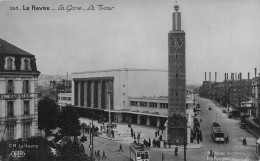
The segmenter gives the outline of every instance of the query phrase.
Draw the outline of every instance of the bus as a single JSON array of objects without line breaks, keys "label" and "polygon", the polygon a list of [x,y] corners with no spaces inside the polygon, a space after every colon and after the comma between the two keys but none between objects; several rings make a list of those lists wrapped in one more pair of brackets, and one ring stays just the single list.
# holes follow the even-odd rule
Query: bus
[{"label": "bus", "polygon": [[211,128],[211,134],[214,140],[214,142],[223,142],[225,141],[225,137],[224,133],[221,128],[220,124],[219,124],[215,122],[213,122]]},{"label": "bus", "polygon": [[130,151],[130,157],[132,161],[150,161],[149,151],[146,149],[144,145],[139,143],[140,144],[136,143],[132,143],[129,145]]}]

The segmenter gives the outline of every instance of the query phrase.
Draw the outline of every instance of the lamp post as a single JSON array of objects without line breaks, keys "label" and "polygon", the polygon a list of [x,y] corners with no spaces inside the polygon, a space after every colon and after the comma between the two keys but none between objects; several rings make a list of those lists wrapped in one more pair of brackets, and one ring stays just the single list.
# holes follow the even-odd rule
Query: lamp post
[{"label": "lamp post", "polygon": [[108,130],[108,134],[110,138],[111,136],[111,125],[112,127],[111,120],[111,96],[112,92],[110,90],[108,93],[108,101],[109,113],[109,117]]},{"label": "lamp post", "polygon": [[186,148],[187,144],[185,140],[184,145],[184,161],[186,161]]}]

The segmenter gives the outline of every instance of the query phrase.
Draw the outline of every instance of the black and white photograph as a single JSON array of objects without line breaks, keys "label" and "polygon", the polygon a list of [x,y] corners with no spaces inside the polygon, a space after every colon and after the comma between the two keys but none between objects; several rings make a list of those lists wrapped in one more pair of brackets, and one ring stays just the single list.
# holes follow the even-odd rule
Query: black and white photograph
[{"label": "black and white photograph", "polygon": [[58,0],[0,0],[0,161],[260,161],[260,0],[254,0]]}]

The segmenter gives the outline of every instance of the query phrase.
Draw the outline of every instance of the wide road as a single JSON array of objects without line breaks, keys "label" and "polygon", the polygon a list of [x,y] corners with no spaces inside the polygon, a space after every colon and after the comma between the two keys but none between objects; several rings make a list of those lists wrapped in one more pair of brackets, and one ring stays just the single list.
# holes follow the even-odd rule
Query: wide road
[{"label": "wide road", "polygon": [[[241,161],[239,160],[257,161],[256,157],[253,153],[256,149],[255,137],[245,129],[240,129],[240,120],[230,119],[228,118],[226,113],[222,113],[221,108],[216,105],[210,100],[198,97],[196,97],[196,102],[200,103],[202,111],[198,113],[198,117],[202,119],[201,127],[203,138],[202,148],[198,149],[187,149],[187,161],[206,161],[208,154],[209,150],[214,150],[216,153],[215,158],[220,158],[220,160],[232,160]],[[107,153],[107,160],[114,161],[130,161],[129,156],[129,149],[127,144],[120,142],[113,141],[98,137],[95,137],[94,146],[100,149],[104,149]],[[184,156],[183,149],[179,149],[179,155],[174,157],[174,153],[173,149],[152,148],[148,151],[150,151],[150,161],[161,161],[161,156],[163,152],[166,157],[164,161],[184,161]],[[210,133],[210,127],[212,122],[216,122],[220,123],[224,132],[229,135],[229,144],[219,143],[215,143],[212,139]],[[242,140],[243,136],[247,138],[248,146],[242,146]],[[124,152],[118,152],[119,144],[122,144]],[[89,140],[85,145],[85,147],[89,146]],[[87,153],[89,154],[89,148],[85,148]],[[207,110],[210,106],[213,110]]]}]

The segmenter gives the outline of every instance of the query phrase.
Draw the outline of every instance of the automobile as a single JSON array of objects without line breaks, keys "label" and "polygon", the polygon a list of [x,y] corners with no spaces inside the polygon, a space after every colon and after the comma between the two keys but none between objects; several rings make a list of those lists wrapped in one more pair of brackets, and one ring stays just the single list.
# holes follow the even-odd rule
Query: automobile
[{"label": "automobile", "polygon": [[225,109],[222,110],[223,113],[227,113],[227,110]]},{"label": "automobile", "polygon": [[241,129],[245,129],[246,127],[246,123],[241,123],[240,127]]},{"label": "automobile", "polygon": [[228,118],[233,118],[233,117],[232,113],[229,113]]}]

